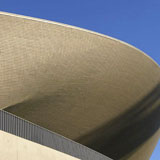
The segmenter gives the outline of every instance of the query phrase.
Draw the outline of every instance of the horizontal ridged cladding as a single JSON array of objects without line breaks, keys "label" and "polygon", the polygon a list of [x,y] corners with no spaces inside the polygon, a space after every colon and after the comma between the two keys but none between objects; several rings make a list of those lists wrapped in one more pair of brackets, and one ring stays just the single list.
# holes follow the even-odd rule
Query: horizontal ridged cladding
[{"label": "horizontal ridged cladding", "polygon": [[109,160],[111,159],[101,154],[82,145],[68,139],[55,133],[48,130],[32,123],[18,117],[5,111],[1,110],[0,111],[0,130],[10,133],[23,138],[34,142],[40,144],[54,149],[59,151],[84,160]]}]

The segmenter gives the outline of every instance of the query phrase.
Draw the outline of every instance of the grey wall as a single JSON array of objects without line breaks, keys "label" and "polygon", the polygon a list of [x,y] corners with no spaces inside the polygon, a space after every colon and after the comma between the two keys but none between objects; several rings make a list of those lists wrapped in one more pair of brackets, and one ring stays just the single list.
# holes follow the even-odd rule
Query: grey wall
[{"label": "grey wall", "polygon": [[101,154],[82,145],[68,139],[39,126],[22,119],[14,115],[2,110],[0,110],[0,130],[7,132],[26,139],[43,145],[57,150],[75,157],[85,160],[108,160],[111,159]]}]

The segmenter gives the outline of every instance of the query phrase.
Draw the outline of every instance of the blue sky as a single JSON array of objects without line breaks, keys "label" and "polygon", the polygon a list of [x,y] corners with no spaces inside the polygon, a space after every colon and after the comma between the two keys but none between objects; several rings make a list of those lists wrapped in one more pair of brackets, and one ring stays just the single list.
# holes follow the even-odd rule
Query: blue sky
[{"label": "blue sky", "polygon": [[[119,39],[129,43],[140,49],[146,53],[153,58],[156,62],[160,64],[160,0],[98,0],[0,0],[0,10],[15,13],[21,14],[29,16],[41,18],[55,21],[80,27],[91,30],[111,36]],[[157,147],[154,152],[151,160],[160,160],[160,141]]]}]

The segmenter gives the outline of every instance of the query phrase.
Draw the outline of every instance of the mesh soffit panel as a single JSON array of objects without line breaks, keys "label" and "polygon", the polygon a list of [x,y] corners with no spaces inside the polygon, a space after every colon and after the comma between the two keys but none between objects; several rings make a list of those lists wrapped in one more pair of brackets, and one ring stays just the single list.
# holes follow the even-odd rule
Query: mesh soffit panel
[{"label": "mesh soffit panel", "polygon": [[55,132],[95,150],[114,159],[120,159],[124,158],[131,159],[135,158],[143,160],[150,156],[159,137],[160,109],[160,68],[155,62],[139,50],[132,46],[120,41],[107,36],[71,26],[44,20],[7,13],[0,12],[0,103],[0,107],[5,110],[18,116]]}]

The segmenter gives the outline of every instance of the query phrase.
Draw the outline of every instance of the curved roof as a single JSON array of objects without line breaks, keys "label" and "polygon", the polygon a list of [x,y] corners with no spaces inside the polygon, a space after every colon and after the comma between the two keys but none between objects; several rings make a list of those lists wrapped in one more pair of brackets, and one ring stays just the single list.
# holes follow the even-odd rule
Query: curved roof
[{"label": "curved roof", "polygon": [[[141,159],[144,159],[151,154],[157,139],[156,135],[158,132],[160,118],[160,68],[156,63],[143,53],[137,49],[125,43],[103,35],[74,27],[53,22],[1,12],[0,15],[0,56],[0,107],[5,110],[62,135],[83,144],[104,154],[112,158],[133,157],[141,153]],[[148,149],[148,153],[142,154]],[[150,140],[153,136],[154,140]],[[154,145],[150,145],[150,141]]]}]

